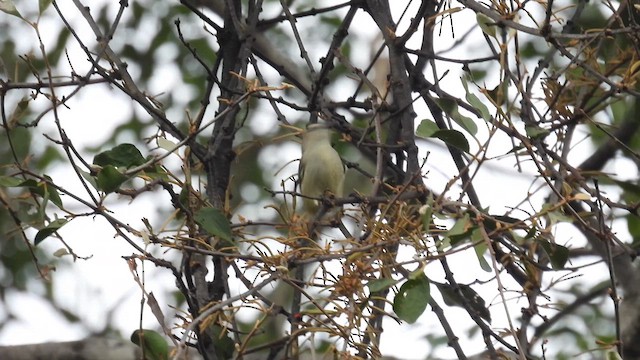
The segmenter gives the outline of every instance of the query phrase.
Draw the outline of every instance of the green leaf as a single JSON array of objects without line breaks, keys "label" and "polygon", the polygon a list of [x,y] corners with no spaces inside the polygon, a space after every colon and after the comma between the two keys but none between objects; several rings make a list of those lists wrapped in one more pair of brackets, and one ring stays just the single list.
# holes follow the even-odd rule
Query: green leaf
[{"label": "green leaf", "polygon": [[44,196],[44,189],[40,187],[38,182],[37,181],[32,179],[28,179],[21,182],[18,186],[21,187],[25,187],[29,188],[32,192],[42,197]]},{"label": "green leaf", "polygon": [[63,207],[61,199],[57,189],[50,184],[54,182],[49,176],[45,175],[43,176],[50,182],[41,182],[40,185],[43,189],[45,195],[44,196],[45,201],[51,200],[54,204],[60,208]]},{"label": "green leaf", "polygon": [[524,238],[525,239],[530,239],[532,238],[538,233],[536,228],[537,227],[533,226],[527,231],[527,233]]},{"label": "green leaf", "polygon": [[157,137],[156,139],[158,146],[162,149],[168,151],[166,152],[171,152],[175,154],[178,154],[178,149],[176,145],[173,141],[169,140],[164,137]]},{"label": "green leaf", "polygon": [[191,207],[190,200],[190,194],[191,190],[189,185],[186,185],[181,188],[181,191],[178,198],[179,204],[186,209],[188,209]]},{"label": "green leaf", "polygon": [[[48,182],[44,181],[39,182],[33,179],[29,179],[23,181],[16,186],[21,187],[25,187],[29,189],[32,193],[40,196],[43,200],[43,209],[47,205],[49,201],[53,202],[57,206],[62,209],[62,201],[58,192],[57,189],[50,185]],[[52,182],[51,178],[46,175],[43,177]]]},{"label": "green leaf", "polygon": [[92,185],[94,189],[98,189],[98,184],[97,186],[96,178],[89,173],[76,166],[76,171],[78,171],[86,181]]},{"label": "green leaf", "polygon": [[502,106],[507,98],[508,88],[504,85],[507,83],[503,81],[502,83],[498,84],[495,88],[491,89],[484,89],[483,91],[489,99],[493,100],[494,106]]},{"label": "green leaf", "polygon": [[468,153],[470,149],[468,142],[462,133],[456,130],[439,130],[431,136],[438,138],[443,141],[448,145],[455,147],[463,151]]},{"label": "green leaf", "polygon": [[546,203],[542,205],[541,213],[546,213],[550,221],[550,225],[554,225],[560,222],[572,222],[573,218],[563,213],[561,209],[554,210],[550,211],[553,206],[554,205]]},{"label": "green leaf", "polygon": [[210,327],[212,331],[214,347],[217,355],[218,359],[232,359],[235,349],[235,344],[234,340],[229,337],[225,329],[218,325],[214,325]]},{"label": "green leaf", "polygon": [[463,115],[459,113],[458,109],[458,105],[455,100],[447,98],[438,98],[434,100],[440,108],[471,135],[475,135],[477,132],[477,127],[474,121],[470,118]]},{"label": "green leaf", "polygon": [[24,116],[27,112],[29,104],[32,100],[32,97],[25,96],[19,101],[11,115],[8,121],[8,125],[10,129],[14,129],[16,125]]},{"label": "green leaf", "polygon": [[558,270],[564,269],[564,268],[569,256],[569,249],[561,245],[553,243],[543,238],[539,238],[538,240],[542,246],[547,255],[548,255],[553,269]]},{"label": "green leaf", "polygon": [[528,137],[532,139],[543,139],[550,134],[550,131],[536,125],[525,125],[525,131]]},{"label": "green leaf", "polygon": [[491,321],[491,316],[490,312],[486,306],[484,299],[478,295],[478,293],[469,286],[464,284],[458,284],[459,292],[450,284],[444,284],[436,283],[436,285],[441,294],[446,305],[450,306],[465,307],[465,303],[482,318],[486,320],[490,323]]},{"label": "green leaf", "polygon": [[372,293],[384,290],[389,288],[395,285],[398,281],[393,279],[388,278],[384,278],[382,279],[377,279],[367,282],[367,286]]},{"label": "green leaf", "polygon": [[491,121],[491,115],[488,109],[475,94],[469,93],[466,96],[467,101],[476,109],[480,112],[483,119],[487,121]]},{"label": "green leaf", "polygon": [[52,1],[53,0],[39,0],[39,13],[41,14],[48,8]]},{"label": "green leaf", "polygon": [[475,81],[480,81],[486,78],[488,73],[488,71],[483,69],[480,69],[473,67],[469,73],[470,77]]},{"label": "green leaf", "polygon": [[23,179],[7,176],[0,176],[0,187],[16,187],[21,186],[19,185],[23,183]]},{"label": "green leaf", "polygon": [[479,26],[483,32],[487,35],[495,38],[496,36],[496,26],[495,21],[486,15],[483,14],[479,12],[477,13],[476,14],[476,19]]},{"label": "green leaf", "polygon": [[416,131],[416,135],[425,138],[433,137],[433,134],[440,130],[436,123],[430,120],[426,119],[425,119],[420,122]]},{"label": "green leaf", "polygon": [[458,219],[451,229],[447,232],[447,236],[452,236],[466,234],[469,230],[470,220],[469,215],[465,213],[465,214],[462,218]]},{"label": "green leaf", "polygon": [[433,215],[433,209],[431,205],[429,204],[425,204],[427,205],[423,205],[419,210],[419,214],[421,215],[422,222],[424,232],[429,232],[432,221]]},{"label": "green leaf", "polygon": [[167,360],[169,357],[169,347],[166,341],[162,335],[152,330],[144,329],[138,329],[133,332],[130,338],[132,342],[142,348],[145,356],[145,360]]},{"label": "green leaf", "polygon": [[121,184],[125,182],[128,178],[119,171],[112,165],[107,165],[101,169],[97,176],[96,184],[99,190],[101,190],[108,194],[115,191],[119,188]]},{"label": "green leaf", "polygon": [[618,354],[617,350],[611,349],[610,349],[606,351],[605,359],[608,360],[623,360],[621,356]]},{"label": "green leaf", "polygon": [[480,228],[475,228],[472,232],[471,237],[471,241],[476,244],[474,247],[475,252],[481,268],[487,272],[492,272],[492,268],[487,261],[484,256],[488,249],[487,243],[484,240]]},{"label": "green leaf", "polygon": [[20,18],[23,19],[23,18],[15,6],[14,2],[11,0],[0,0],[0,11],[4,12],[6,13]]},{"label": "green leaf", "polygon": [[424,273],[424,267],[421,267],[417,269],[408,274],[408,280],[415,280],[420,279],[425,276]]},{"label": "green leaf", "polygon": [[640,220],[638,216],[634,214],[629,214],[625,216],[627,223],[627,228],[633,240],[631,245],[634,249],[640,247]]},{"label": "green leaf", "polygon": [[625,117],[629,111],[631,108],[632,110],[632,105],[630,104],[626,101],[616,101],[611,104],[610,109],[611,112],[614,120],[614,123],[620,123]]},{"label": "green leaf", "polygon": [[423,272],[421,275],[413,279],[407,280],[400,288],[394,299],[393,305],[393,309],[399,318],[409,323],[414,323],[424,311],[426,308],[430,299],[430,281]]},{"label": "green leaf", "polygon": [[110,150],[102,152],[94,157],[93,164],[103,166],[111,165],[115,167],[123,167],[127,168],[141,165],[145,163],[145,159],[137,148],[131,144],[125,143],[117,146]]},{"label": "green leaf", "polygon": [[65,248],[61,248],[57,250],[53,253],[53,256],[60,258],[64,256],[70,255],[69,251]]},{"label": "green leaf", "polygon": [[488,109],[477,96],[469,91],[467,83],[469,81],[468,76],[464,76],[466,77],[461,79],[462,84],[465,90],[466,95],[465,97],[469,104],[473,106],[477,110],[479,111],[483,119],[487,121],[491,121],[491,115]]},{"label": "green leaf", "polygon": [[68,222],[66,219],[57,219],[52,221],[46,226],[37,232],[34,240],[34,244],[37,245],[52,234],[57,231]]},{"label": "green leaf", "polygon": [[145,175],[151,179],[156,180],[164,180],[168,181],[172,179],[168,176],[168,175],[166,170],[160,166],[156,164],[155,166],[153,165],[147,166],[143,172],[144,174]]},{"label": "green leaf", "polygon": [[525,41],[520,47],[519,53],[526,59],[540,59],[543,54],[543,53],[536,48],[536,42],[534,41]]},{"label": "green leaf", "polygon": [[220,238],[231,245],[234,245],[232,238],[232,231],[227,218],[221,210],[210,207],[199,209],[194,215],[195,221],[209,234]]},{"label": "green leaf", "polygon": [[470,148],[467,140],[462,133],[456,130],[442,129],[437,128],[439,127],[432,120],[423,119],[416,130],[416,135],[423,138],[437,138],[443,141],[448,145],[455,147],[463,151],[468,153]]},{"label": "green leaf", "polygon": [[462,242],[463,240],[468,239],[472,232],[474,224],[470,220],[469,214],[465,214],[463,217],[457,220],[450,230],[446,234],[446,239],[448,239],[452,246],[454,246]]}]

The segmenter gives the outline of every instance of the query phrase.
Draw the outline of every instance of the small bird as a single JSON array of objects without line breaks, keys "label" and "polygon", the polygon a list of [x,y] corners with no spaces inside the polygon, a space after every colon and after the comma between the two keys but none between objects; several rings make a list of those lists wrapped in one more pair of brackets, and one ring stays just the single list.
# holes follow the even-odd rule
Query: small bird
[{"label": "small bird", "polygon": [[310,124],[303,135],[302,146],[302,155],[299,168],[299,178],[302,195],[306,196],[303,200],[303,207],[306,213],[313,214],[318,210],[318,201],[306,197],[318,198],[323,197],[327,191],[337,197],[342,197],[343,185],[345,173],[344,166],[338,153],[331,145],[331,131],[325,124]]}]

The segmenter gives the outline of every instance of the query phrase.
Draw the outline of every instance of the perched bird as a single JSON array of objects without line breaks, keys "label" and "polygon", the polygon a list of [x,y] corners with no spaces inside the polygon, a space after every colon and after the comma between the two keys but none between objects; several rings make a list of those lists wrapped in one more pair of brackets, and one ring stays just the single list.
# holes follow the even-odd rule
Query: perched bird
[{"label": "perched bird", "polygon": [[325,124],[310,124],[303,135],[302,146],[302,154],[299,169],[299,178],[302,195],[306,196],[303,200],[303,206],[306,213],[313,214],[318,210],[318,201],[306,197],[318,198],[323,197],[327,191],[337,197],[342,197],[343,185],[345,173],[343,164],[338,153],[331,145],[331,131]]}]

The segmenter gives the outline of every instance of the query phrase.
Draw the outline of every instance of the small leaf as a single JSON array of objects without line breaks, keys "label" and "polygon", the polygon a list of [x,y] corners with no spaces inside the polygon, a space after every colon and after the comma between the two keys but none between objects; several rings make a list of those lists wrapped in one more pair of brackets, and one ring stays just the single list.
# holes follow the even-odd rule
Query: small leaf
[{"label": "small leaf", "polygon": [[156,140],[159,147],[168,152],[172,152],[177,154],[178,150],[176,147],[176,143],[173,142],[163,137],[157,137]]},{"label": "small leaf", "polygon": [[232,359],[234,354],[235,349],[235,344],[234,340],[227,335],[227,331],[218,325],[214,325],[209,328],[212,330],[213,340],[215,351],[218,359]]},{"label": "small leaf", "polygon": [[171,181],[174,179],[169,177],[167,172],[163,167],[156,164],[157,165],[151,165],[145,168],[143,172],[143,178],[148,181],[149,179],[156,180],[160,180]]},{"label": "small leaf", "polygon": [[105,166],[110,165],[117,167],[124,167],[126,168],[141,165],[145,163],[145,159],[137,148],[131,144],[125,143],[117,146],[110,150],[102,152],[94,157],[93,164],[105,167]]},{"label": "small leaf", "polygon": [[87,172],[76,166],[76,171],[80,173],[85,180],[92,185],[94,189],[98,189],[98,186],[95,177],[93,176],[88,172]]},{"label": "small leaf", "polygon": [[495,21],[486,15],[479,12],[477,13],[476,14],[476,19],[479,26],[483,32],[487,35],[495,38],[496,36],[496,26]]},{"label": "small leaf", "polygon": [[[50,185],[48,182],[44,181],[39,182],[33,179],[29,179],[21,182],[16,186],[21,187],[25,187],[29,189],[32,194],[39,195],[43,200],[43,209],[47,205],[50,200],[52,202],[61,209],[63,207],[61,198],[56,188]],[[52,182],[51,178],[44,174],[44,178]]]},{"label": "small leaf", "polygon": [[[605,355],[605,359],[608,360],[623,360],[623,359],[620,355],[617,350],[611,349],[610,349],[606,351]],[[637,6],[639,5],[634,5]]]},{"label": "small leaf", "polygon": [[477,96],[469,91],[467,83],[469,81],[468,76],[464,76],[466,77],[460,79],[465,90],[466,95],[465,97],[469,104],[473,106],[477,110],[479,111],[483,119],[487,121],[491,121],[491,116],[489,111],[487,107],[483,104]]},{"label": "small leaf", "polygon": [[399,281],[392,279],[388,278],[384,278],[382,279],[377,279],[367,282],[367,286],[372,293],[384,290],[389,288],[395,285]]},{"label": "small leaf", "polygon": [[470,149],[469,144],[467,140],[462,133],[456,130],[439,130],[431,136],[438,138],[443,141],[448,145],[455,147],[463,151],[468,153]]},{"label": "small leaf", "polygon": [[574,199],[578,200],[587,201],[591,200],[591,195],[590,195],[586,193],[577,193],[574,195]]},{"label": "small leaf", "polygon": [[434,99],[438,106],[448,115],[459,125],[472,135],[475,135],[477,132],[477,127],[474,121],[470,118],[463,115],[459,113],[458,109],[458,105],[455,100],[447,98],[438,98]]},{"label": "small leaf", "polygon": [[548,135],[550,134],[550,131],[536,125],[525,125],[525,131],[528,137],[532,139],[543,139]]},{"label": "small leaf", "polygon": [[423,205],[419,210],[419,214],[421,215],[422,222],[424,232],[429,232],[432,221],[433,213],[433,209],[431,205],[429,204],[425,204],[427,205]]},{"label": "small leaf", "polygon": [[400,288],[394,299],[393,305],[393,309],[399,318],[409,323],[414,323],[424,311],[426,308],[430,299],[430,283],[428,278],[422,272],[421,276],[414,279],[407,280]]},{"label": "small leaf", "polygon": [[408,280],[418,280],[422,279],[425,275],[424,274],[424,266],[415,270],[408,274]]},{"label": "small leaf", "polygon": [[564,268],[569,256],[569,249],[561,245],[554,243],[542,238],[539,238],[538,240],[542,246],[547,255],[548,255],[553,269],[558,270],[562,270]]},{"label": "small leaf", "polygon": [[24,180],[16,177],[4,176],[0,176],[0,187],[17,187],[24,182],[22,181]]},{"label": "small leaf", "polygon": [[25,96],[19,101],[7,122],[10,129],[14,128],[19,121],[23,118],[27,111],[29,104],[32,99],[31,97]]},{"label": "small leaf", "polygon": [[475,94],[469,93],[466,96],[467,101],[476,109],[480,112],[483,119],[487,121],[491,121],[491,115],[488,109]]},{"label": "small leaf", "polygon": [[473,223],[471,222],[468,214],[464,214],[463,218],[458,219],[451,229],[446,233],[446,237],[452,246],[454,246],[462,242],[463,240],[468,239],[473,229]]},{"label": "small leaf", "polygon": [[52,0],[39,0],[39,13],[42,14],[48,7],[51,4]]},{"label": "small leaf", "polygon": [[15,6],[14,2],[11,0],[0,0],[0,11],[4,12],[6,13],[20,18],[23,19],[23,18]]},{"label": "small leaf", "polygon": [[64,207],[63,206],[62,201],[59,194],[57,189],[51,185],[53,181],[47,174],[43,176],[50,182],[41,182],[39,186],[43,187],[44,195],[44,199],[51,200],[54,204],[60,208]]},{"label": "small leaf", "polygon": [[492,272],[492,268],[487,261],[484,256],[488,249],[488,247],[482,236],[482,232],[479,228],[475,228],[472,232],[471,237],[471,241],[476,244],[474,248],[477,258],[481,268],[487,272]]},{"label": "small leaf", "polygon": [[503,82],[498,85],[493,89],[481,89],[481,93],[482,92],[491,100],[492,100],[495,106],[500,106],[504,104],[507,95],[505,89],[505,83]]},{"label": "small leaf", "polygon": [[527,233],[524,238],[526,239],[530,239],[534,237],[537,233],[537,230],[535,226],[532,226],[527,232]]},{"label": "small leaf", "polygon": [[555,210],[549,210],[553,208],[552,204],[544,203],[540,212],[545,213],[549,217],[550,225],[554,225],[560,222],[572,222],[573,218],[563,213],[561,209]]},{"label": "small leaf", "polygon": [[33,191],[35,193],[41,196],[45,196],[43,191],[41,187],[40,189],[38,182],[32,179],[28,179],[21,182],[18,186],[21,187],[26,187]]},{"label": "small leaf", "polygon": [[34,240],[34,244],[37,245],[52,234],[57,231],[68,222],[66,219],[57,219],[52,221],[46,226],[37,232]]},{"label": "small leaf", "polygon": [[426,119],[425,119],[420,122],[416,131],[416,135],[421,136],[419,137],[427,138],[432,137],[434,133],[440,130],[436,123],[430,120]]},{"label": "small leaf", "polygon": [[232,231],[227,218],[221,210],[210,207],[199,209],[194,215],[195,221],[206,231],[211,235],[220,237],[223,240],[232,245],[234,245],[232,239]]},{"label": "small leaf", "polygon": [[453,146],[465,152],[469,152],[469,143],[462,133],[456,130],[440,129],[435,122],[424,118],[418,126],[416,131],[416,135],[423,138],[437,138],[443,141],[448,145]]},{"label": "small leaf", "polygon": [[640,247],[640,221],[637,215],[633,214],[629,214],[625,217],[626,221],[628,230],[631,235],[633,239],[631,246],[632,248],[636,248]]},{"label": "small leaf", "polygon": [[115,191],[119,188],[121,184],[125,182],[128,178],[120,172],[112,165],[108,165],[103,167],[101,171],[98,174],[96,183],[99,189],[103,191],[108,194]]},{"label": "small leaf", "polygon": [[451,229],[447,232],[447,236],[451,236],[460,235],[467,233],[469,229],[468,227],[470,222],[469,215],[465,214],[462,218],[458,219]]},{"label": "small leaf", "polygon": [[66,248],[61,248],[57,250],[52,254],[56,257],[60,257],[59,258],[70,254]]},{"label": "small leaf", "polygon": [[169,347],[166,341],[162,335],[152,330],[146,329],[138,329],[133,332],[130,338],[132,342],[143,349],[146,360],[167,360],[169,357]]}]

